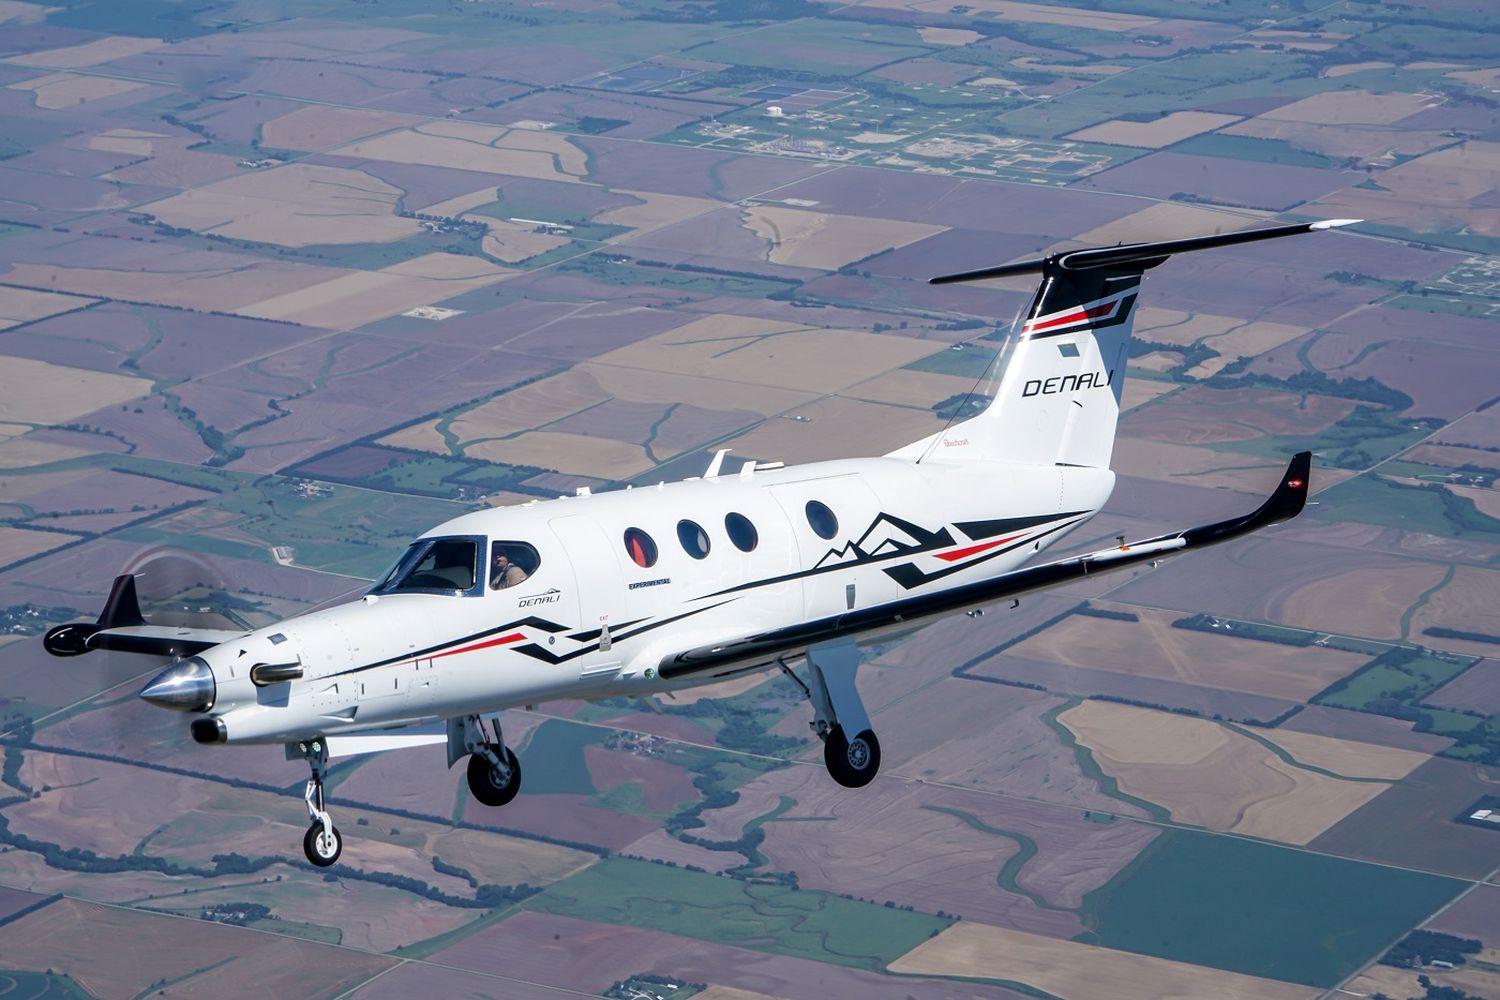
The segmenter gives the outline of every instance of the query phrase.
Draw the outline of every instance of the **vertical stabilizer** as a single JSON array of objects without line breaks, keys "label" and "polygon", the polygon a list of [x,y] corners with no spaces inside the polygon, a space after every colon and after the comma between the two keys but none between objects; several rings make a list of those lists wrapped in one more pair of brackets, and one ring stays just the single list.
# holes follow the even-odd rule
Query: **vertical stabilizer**
[{"label": "vertical stabilizer", "polygon": [[1038,259],[931,279],[936,284],[1040,272],[1042,281],[1019,330],[993,399],[982,413],[890,454],[911,459],[1002,461],[1034,465],[1061,465],[1108,468],[1112,455],[1136,303],[1145,271],[1164,263],[1172,254],[1329,229],[1359,220],[1334,220],[1167,242],[1070,251]]}]

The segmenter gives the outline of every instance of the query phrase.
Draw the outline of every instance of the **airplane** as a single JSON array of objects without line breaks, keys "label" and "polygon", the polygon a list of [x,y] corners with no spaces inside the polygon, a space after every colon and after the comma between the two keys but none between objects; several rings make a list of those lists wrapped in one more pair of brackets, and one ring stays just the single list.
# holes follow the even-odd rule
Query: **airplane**
[{"label": "airplane", "polygon": [[1096,516],[1111,495],[1116,475],[1110,468],[1135,307],[1144,272],[1179,254],[1338,228],[1361,220],[1328,220],[1186,239],[1077,250],[931,279],[934,285],[1039,273],[1040,287],[1006,345],[996,393],[983,411],[885,455],[798,465],[747,461],[731,472],[720,449],[703,476],[679,482],[576,495],[463,514],[424,533],[361,598],[248,631],[185,628],[146,622],[131,574],[117,576],[97,622],[59,624],[43,640],[58,657],[108,650],[174,658],[138,694],[153,705],[192,715],[190,736],[203,745],[278,744],[307,763],[305,856],[315,867],[334,865],[344,848],[323,793],[330,758],[426,744],[446,743],[449,769],[466,755],[469,790],[485,806],[504,806],[520,791],[521,765],[503,738],[499,712],[555,699],[646,698],[755,671],[780,670],[797,682],[810,704],[831,779],[851,789],[870,783],[881,765],[881,749],[855,683],[861,643],[906,634],[938,618],[1079,579],[1227,541],[1298,515],[1307,500],[1311,453],[1297,453],[1266,502],[1242,516],[1035,565],[1022,565]]}]

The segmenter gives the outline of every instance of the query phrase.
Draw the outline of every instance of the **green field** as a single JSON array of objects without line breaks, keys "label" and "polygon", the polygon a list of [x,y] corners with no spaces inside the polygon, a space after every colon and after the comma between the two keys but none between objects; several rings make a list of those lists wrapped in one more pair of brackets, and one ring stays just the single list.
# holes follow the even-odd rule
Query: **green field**
[{"label": "green field", "polygon": [[590,795],[597,794],[588,771],[583,752],[586,747],[602,743],[607,735],[607,730],[557,720],[548,720],[536,729],[520,750],[525,789],[528,794],[550,793]]},{"label": "green field", "polygon": [[850,900],[824,892],[748,882],[641,861],[611,858],[556,884],[524,904],[524,908],[582,919],[651,929],[749,949],[877,971],[953,922],[934,916]]},{"label": "green field", "polygon": [[0,972],[0,995],[9,1000],[93,1000],[93,995],[84,990],[69,977],[49,973],[6,970]]},{"label": "green field", "polygon": [[926,46],[913,28],[805,18],[794,22],[777,24],[759,31],[728,37],[690,50],[690,58],[747,67],[762,67],[795,71],[798,80],[806,78],[809,86],[816,86],[819,78],[831,78],[855,75],[871,67],[927,54],[936,46]]},{"label": "green field", "polygon": [[1341,520],[1354,521],[1448,537],[1492,542],[1500,540],[1500,521],[1479,512],[1470,499],[1456,496],[1437,484],[1412,486],[1366,475],[1362,475],[1345,481],[1319,495],[1318,501],[1326,511]]},{"label": "green field", "polygon": [[1396,647],[1314,697],[1314,702],[1335,707],[1388,715],[1401,706],[1415,706],[1438,688],[1455,678],[1475,662],[1474,658],[1449,654],[1439,654],[1420,649]]},{"label": "green field", "polygon": [[1085,897],[1084,907],[1090,931],[1078,939],[1089,943],[1257,976],[1332,988],[1460,892],[1466,884],[1459,880],[1340,859],[1238,838],[1173,829],[1163,833],[1112,881]]}]

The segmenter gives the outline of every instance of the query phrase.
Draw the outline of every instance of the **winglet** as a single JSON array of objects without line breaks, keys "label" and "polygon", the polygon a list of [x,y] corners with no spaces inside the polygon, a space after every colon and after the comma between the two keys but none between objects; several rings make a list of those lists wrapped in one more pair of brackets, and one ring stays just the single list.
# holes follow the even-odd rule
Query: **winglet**
[{"label": "winglet", "polygon": [[111,591],[97,623],[100,628],[113,628],[144,625],[146,622],[140,610],[133,574],[122,574],[114,579]]}]

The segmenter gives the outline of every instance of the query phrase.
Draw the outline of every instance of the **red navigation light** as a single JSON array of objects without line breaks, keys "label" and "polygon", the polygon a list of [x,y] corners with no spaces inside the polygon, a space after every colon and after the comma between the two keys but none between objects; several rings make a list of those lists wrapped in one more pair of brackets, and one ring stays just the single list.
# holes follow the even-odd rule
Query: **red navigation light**
[{"label": "red navigation light", "polygon": [[1287,487],[1294,489],[1299,489],[1303,487],[1304,483],[1302,479],[1291,479],[1287,481]]}]

